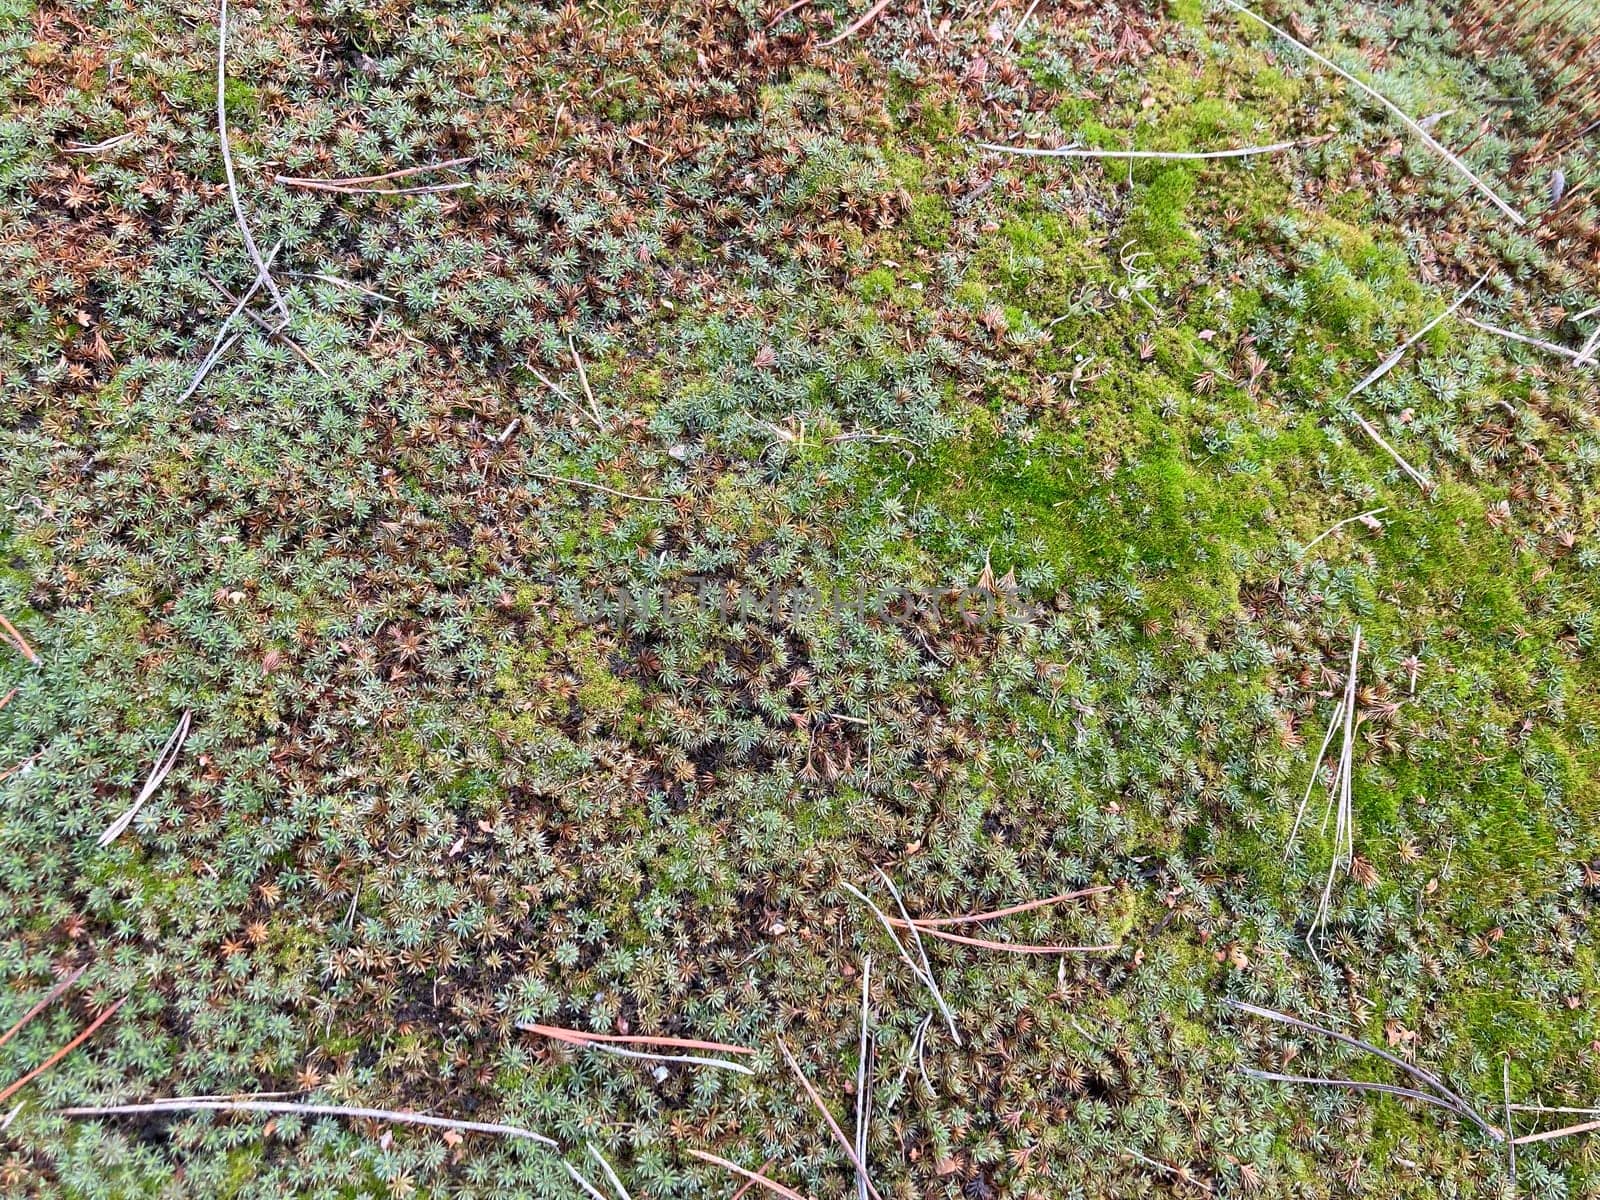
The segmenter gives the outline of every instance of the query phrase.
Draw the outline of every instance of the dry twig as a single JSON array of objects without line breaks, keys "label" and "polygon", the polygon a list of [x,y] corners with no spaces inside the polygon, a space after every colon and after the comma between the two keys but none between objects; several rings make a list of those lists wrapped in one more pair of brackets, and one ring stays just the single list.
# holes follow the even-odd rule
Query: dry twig
[{"label": "dry twig", "polygon": [[185,710],[159,755],[145,783],[131,807],[113,822],[99,837],[96,844],[101,848],[107,847],[128,828],[142,807],[159,788],[175,764],[190,730],[192,715],[191,710]]},{"label": "dry twig", "polygon": [[872,1200],[883,1200],[871,1181],[864,1163],[828,1108],[781,1037],[777,1037],[776,1042],[782,1055],[812,1104],[823,1118],[828,1129],[843,1149],[856,1170],[858,1179],[865,1187]]},{"label": "dry twig", "polygon": [[1425,129],[1384,95],[1295,38],[1283,29],[1261,17],[1237,0],[1221,0],[1224,4],[1263,26],[1276,35],[1337,74],[1358,89],[1378,102],[1467,180],[1518,226],[1526,224],[1525,218],[1502,199],[1455,155],[1441,144]]},{"label": "dry twig", "polygon": [[821,47],[826,48],[831,47],[849,38],[867,27],[888,7],[890,0],[878,0],[871,8],[837,35],[821,43]]},{"label": "dry twig", "polygon": [[58,1063],[89,1038],[126,1003],[127,996],[115,1002],[102,1012],[79,1034],[35,1068],[0,1092],[0,1103],[3,1103],[33,1080]]},{"label": "dry twig", "polygon": [[[1433,1074],[1369,1043],[1340,1032],[1261,1006],[1230,999],[1224,1002],[1236,1010],[1306,1032],[1317,1034],[1378,1057],[1414,1079],[1434,1096],[1428,1102],[1447,1109],[1473,1123],[1496,1143],[1505,1140],[1505,1133],[1488,1121],[1472,1106]],[[1409,1094],[1411,1089],[1393,1089],[1392,1085],[1370,1084],[1365,1082],[1286,1076],[1282,1081],[1346,1087],[1360,1091],[1395,1091],[1399,1094]],[[1270,1078],[1273,1073],[1260,1073]]]},{"label": "dry twig", "polygon": [[231,153],[227,123],[225,96],[228,0],[220,0],[218,27],[218,44],[216,100],[218,132],[228,193],[247,253],[256,267],[258,280],[264,284],[281,314],[284,324],[291,319],[285,300],[270,273],[268,262],[261,256],[249,227],[239,194]]},{"label": "dry twig", "polygon": [[1030,157],[1051,158],[1129,160],[1196,161],[1222,160],[1264,155],[1312,145],[1327,139],[1325,135],[1319,138],[1291,140],[1268,144],[1216,151],[1194,152],[1167,151],[1107,150],[1092,148],[1035,148],[993,143],[979,143],[980,149]]},{"label": "dry twig", "polygon": [[0,1047],[8,1042],[46,1008],[56,1000],[82,976],[87,969],[86,964],[62,978],[31,1008],[0,1037]]},{"label": "dry twig", "polygon": [[26,640],[20,632],[4,615],[0,613],[0,632],[3,632],[5,639],[13,644],[16,649],[31,663],[37,665],[42,661],[40,657]]},{"label": "dry twig", "polygon": [[779,1183],[758,1172],[748,1170],[728,1160],[707,1152],[686,1147],[685,1153],[695,1158],[721,1167],[786,1200],[808,1200],[804,1195]]},{"label": "dry twig", "polygon": [[1419,341],[1444,320],[1453,314],[1484,285],[1490,276],[1486,273],[1477,279],[1471,287],[1461,295],[1444,311],[1432,319],[1404,342],[1346,394],[1346,400],[1351,399],[1380,380],[1399,363],[1408,349]]},{"label": "dry twig", "polygon": [[135,1104],[73,1107],[60,1110],[61,1115],[74,1118],[169,1113],[189,1111],[243,1112],[375,1120],[395,1124],[407,1124],[469,1132],[478,1132],[528,1140],[552,1148],[558,1148],[558,1142],[539,1133],[506,1124],[461,1120],[417,1113],[359,1107],[273,1101],[241,1100],[218,1100],[195,1097],[177,1097]]}]

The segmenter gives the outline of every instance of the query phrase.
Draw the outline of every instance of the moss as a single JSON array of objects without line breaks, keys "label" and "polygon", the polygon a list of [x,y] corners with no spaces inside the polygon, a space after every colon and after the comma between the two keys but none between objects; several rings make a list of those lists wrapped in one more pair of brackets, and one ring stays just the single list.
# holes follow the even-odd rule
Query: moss
[{"label": "moss", "polygon": [[1164,267],[1172,268],[1197,258],[1199,253],[1199,239],[1187,222],[1188,210],[1195,196],[1196,184],[1194,172],[1187,166],[1171,166],[1158,171],[1150,181],[1139,188],[1128,219],[1127,232]]},{"label": "moss", "polygon": [[947,245],[953,221],[949,207],[941,197],[925,194],[914,197],[907,218],[907,231],[913,242],[926,249],[937,250]]},{"label": "moss", "polygon": [[863,301],[869,304],[881,303],[894,297],[898,291],[898,282],[892,269],[885,267],[878,267],[868,272],[857,281],[857,293]]},{"label": "moss", "polygon": [[1168,0],[1168,10],[1174,20],[1192,29],[1200,30],[1204,28],[1205,9],[1201,0]]}]

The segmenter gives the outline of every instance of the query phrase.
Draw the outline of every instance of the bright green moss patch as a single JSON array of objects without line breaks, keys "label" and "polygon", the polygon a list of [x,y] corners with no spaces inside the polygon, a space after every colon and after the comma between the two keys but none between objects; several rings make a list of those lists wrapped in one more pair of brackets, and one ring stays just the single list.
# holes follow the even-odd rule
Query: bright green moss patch
[{"label": "bright green moss patch", "polygon": [[[1447,319],[1357,398],[1349,388],[1486,272],[1469,312],[1571,347],[1591,331],[1595,164],[1555,86],[1463,34],[1476,18],[1407,1],[1268,14],[1419,116],[1533,219],[1518,233],[1384,113],[1263,29],[1195,5],[935,7],[751,6],[396,6],[231,12],[225,88],[242,209],[292,313],[285,326],[255,279],[216,154],[214,16],[178,20],[145,4],[10,10],[0,142],[0,608],[40,653],[0,652],[0,1027],[81,967],[84,974],[0,1050],[0,1081],[24,1076],[119,999],[117,1016],[15,1097],[0,1191],[32,1196],[564,1197],[583,1193],[561,1163],[657,1200],[732,1194],[713,1153],[818,1198],[853,1189],[856,1175],[772,1052],[781,1037],[834,1113],[855,1107],[864,1001],[873,1063],[865,1158],[884,1197],[1252,1196],[1591,1196],[1588,1141],[1526,1144],[1514,1188],[1498,1142],[1410,1098],[1271,1082],[1244,1068],[1408,1085],[1393,1065],[1230,1008],[1242,998],[1360,1035],[1435,1072],[1490,1115],[1514,1103],[1593,1104],[1600,711],[1593,379],[1564,360]],[[331,1115],[61,1118],[74,1102],[253,1093],[517,1125],[557,1145]],[[612,1054],[533,1036],[524,1024],[754,1048],[753,1072]],[[1292,151],[1207,161],[1022,158],[979,143],[1201,153],[1294,140]],[[98,833],[135,800],[183,713],[190,734],[122,837],[101,848]],[[1360,427],[1359,414],[1430,479],[1421,488]],[[1348,787],[1349,861],[1323,815]],[[381,185],[318,191],[273,181],[278,173]],[[1556,215],[1546,197],[1555,146],[1571,187]],[[1351,682],[1350,737],[1321,741]]]}]

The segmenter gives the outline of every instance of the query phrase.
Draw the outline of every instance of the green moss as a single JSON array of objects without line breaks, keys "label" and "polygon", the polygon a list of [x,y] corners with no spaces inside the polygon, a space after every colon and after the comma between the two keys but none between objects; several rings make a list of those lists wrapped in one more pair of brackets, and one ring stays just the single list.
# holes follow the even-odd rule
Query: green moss
[{"label": "green moss", "polygon": [[1150,182],[1139,187],[1128,221],[1127,230],[1144,250],[1148,250],[1163,267],[1175,267],[1199,257],[1199,239],[1187,222],[1189,207],[1195,197],[1196,185],[1194,172],[1185,166],[1169,166],[1157,172]]},{"label": "green moss", "polygon": [[953,220],[948,206],[941,197],[930,195],[918,195],[913,199],[907,218],[907,231],[913,242],[926,249],[941,249],[947,244]]}]

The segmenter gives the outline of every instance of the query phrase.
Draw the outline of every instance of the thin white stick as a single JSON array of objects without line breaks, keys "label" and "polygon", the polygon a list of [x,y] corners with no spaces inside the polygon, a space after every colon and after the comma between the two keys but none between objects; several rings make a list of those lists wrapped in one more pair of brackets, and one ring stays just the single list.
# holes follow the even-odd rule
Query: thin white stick
[{"label": "thin white stick", "polygon": [[60,1115],[74,1118],[189,1111],[253,1112],[365,1119],[492,1134],[528,1140],[553,1148],[558,1148],[558,1142],[541,1134],[518,1127],[502,1124],[460,1120],[417,1113],[344,1106],[265,1101],[223,1101],[181,1097],[136,1104],[74,1107],[59,1110]]},{"label": "thin white stick", "polygon": [[[945,1017],[958,1044],[960,1040],[955,1028],[953,1019],[930,973],[914,959],[910,955],[896,933],[893,925],[888,917],[868,896],[847,882],[841,882],[841,886],[867,905],[883,926],[891,939],[900,957],[918,980],[928,989],[940,1011]],[[911,931],[915,937],[916,930],[912,927]]]},{"label": "thin white stick", "polygon": [[362,286],[330,274],[311,272],[283,272],[288,276],[296,278],[313,278],[346,289],[355,291],[386,302],[397,303],[397,298]]},{"label": "thin white stick", "polygon": [[1367,520],[1387,510],[1387,506],[1380,507],[1340,520],[1304,546],[1296,558],[1303,559],[1316,545],[1342,528],[1353,523]]},{"label": "thin white stick", "polygon": [[750,1067],[724,1059],[700,1056],[663,1054],[629,1049],[603,1042],[581,1041],[571,1041],[566,1044],[628,1058],[649,1061],[669,1062],[712,1067],[730,1070],[754,1076],[755,1071]]},{"label": "thin white stick", "polygon": [[1224,4],[1255,21],[1326,67],[1381,104],[1429,147],[1438,154],[1518,226],[1526,225],[1525,218],[1501,198],[1454,154],[1437,141],[1429,132],[1385,96],[1294,37],[1236,0],[1221,0]]},{"label": "thin white stick", "polygon": [[1300,139],[1227,150],[1202,152],[1122,151],[1085,148],[1034,148],[992,143],[979,143],[980,149],[1030,157],[1087,159],[1196,161],[1230,159],[1269,154],[1305,146],[1324,139]]},{"label": "thin white stick", "polygon": [[[262,284],[263,276],[258,273],[250,286],[240,298],[219,327],[210,349],[198,368],[189,385],[175,403],[181,404],[194,394],[205,378],[221,358],[239,339],[240,335],[226,336],[231,325]],[[272,262],[281,247],[281,241],[268,253],[267,262]]]},{"label": "thin white stick", "polygon": [[97,841],[97,846],[102,849],[108,846],[128,828],[142,807],[155,793],[172,769],[177,760],[190,729],[192,714],[190,710],[185,710],[159,755],[145,783],[131,807],[108,826]]},{"label": "thin white stick", "polygon": [[1481,330],[1532,346],[1572,360],[1576,363],[1583,363],[1586,354],[1557,344],[1535,338],[1467,316],[1462,321]]},{"label": "thin white stick", "polygon": [[1335,733],[1340,726],[1343,706],[1341,702],[1330,721],[1318,752],[1313,762],[1313,769],[1286,843],[1284,859],[1287,860],[1292,850],[1313,790],[1319,777],[1322,761]]},{"label": "thin white stick", "polygon": [[1389,444],[1369,421],[1359,413],[1352,413],[1353,418],[1366,434],[1400,466],[1410,478],[1426,491],[1432,491],[1433,482],[1413,467]]},{"label": "thin white stick", "polygon": [[1478,291],[1489,278],[1489,274],[1485,273],[1465,292],[1460,296],[1445,310],[1431,320],[1388,356],[1347,394],[1346,400],[1351,399],[1382,378],[1400,362],[1406,351],[1444,320],[1455,313],[1468,299]]},{"label": "thin white stick", "polygon": [[312,191],[350,195],[418,196],[467,189],[476,186],[470,181],[465,181],[394,188],[363,186],[340,186],[318,181],[293,179],[277,176],[274,181],[282,185]]},{"label": "thin white stick", "polygon": [[620,1200],[632,1200],[631,1196],[610,1164],[592,1143],[586,1143],[586,1148],[588,1152],[599,1164],[603,1173],[620,1198]]},{"label": "thin white stick", "polygon": [[841,33],[826,41],[820,43],[820,47],[827,48],[845,40],[866,27],[889,5],[890,0],[880,0],[854,22],[845,28]]},{"label": "thin white stick", "polygon": [[542,472],[529,471],[534,477],[549,481],[562,483],[582,489],[588,489],[622,498],[645,502],[668,504],[676,503],[672,498],[643,495],[617,490],[604,485],[574,478]]},{"label": "thin white stick", "polygon": [[895,901],[902,919],[909,928],[913,944],[922,963],[925,976],[930,989],[946,1020],[952,1036],[957,1046],[963,1045],[953,1017],[937,984],[933,969],[921,941],[921,933],[911,918],[897,887],[883,869],[874,864],[876,872],[889,890]]},{"label": "thin white stick", "polygon": [[597,424],[604,424],[593,394],[582,359],[578,352],[573,339],[569,333],[568,337],[569,347],[586,400],[593,418]]},{"label": "thin white stick", "polygon": [[564,1158],[560,1160],[560,1164],[572,1179],[576,1183],[595,1200],[611,1200],[592,1183],[575,1167]]},{"label": "thin white stick", "polygon": [[872,959],[869,955],[864,958],[862,984],[860,1033],[858,1051],[855,1145],[857,1158],[862,1165],[858,1174],[858,1200],[867,1200],[867,1179],[865,1170],[866,1150],[868,1072],[869,998]]},{"label": "thin white stick", "polygon": [[1330,797],[1330,803],[1336,812],[1333,850],[1327,880],[1312,929],[1322,928],[1331,909],[1332,890],[1338,869],[1342,865],[1348,870],[1353,860],[1354,830],[1352,794],[1354,736],[1355,689],[1358,659],[1361,643],[1361,627],[1357,626],[1354,634],[1349,671],[1343,705],[1343,737],[1339,767],[1335,782],[1335,795]]},{"label": "thin white stick", "polygon": [[225,95],[227,32],[227,0],[221,0],[219,12],[216,105],[219,137],[228,191],[239,229],[248,254],[286,323],[291,319],[286,303],[257,247],[249,227],[239,195],[231,153],[227,124]]}]

